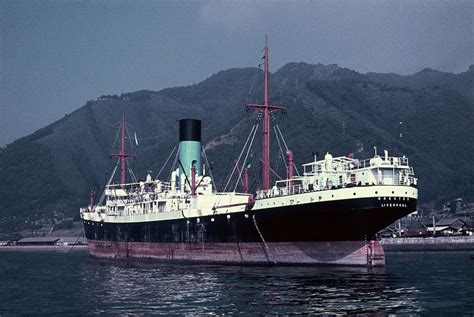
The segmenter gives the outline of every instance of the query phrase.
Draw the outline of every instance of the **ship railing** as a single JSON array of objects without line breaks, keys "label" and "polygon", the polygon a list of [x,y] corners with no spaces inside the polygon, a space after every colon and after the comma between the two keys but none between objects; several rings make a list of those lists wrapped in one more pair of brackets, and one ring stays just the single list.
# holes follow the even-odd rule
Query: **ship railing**
[{"label": "ship railing", "polygon": [[323,173],[321,172],[329,173],[345,171],[354,171],[364,169],[370,169],[383,167],[404,168],[410,168],[408,158],[404,156],[402,157],[384,157],[378,156],[373,158],[362,160],[354,159],[346,157],[336,157],[331,160],[332,169],[328,170],[326,167],[326,160],[321,160],[305,164],[303,164],[304,170],[304,174],[309,175]]},{"label": "ship railing", "polygon": [[[410,167],[409,165],[408,158],[404,156],[402,157],[386,157],[388,158],[378,156],[374,158],[369,159],[361,160],[354,159],[353,161],[354,169],[359,169],[374,168],[386,166],[397,167]],[[380,160],[376,159],[380,157]]]},{"label": "ship railing", "polygon": [[341,188],[358,187],[378,185],[412,186],[417,186],[417,178],[411,175],[404,175],[401,177],[395,169],[390,175],[383,175],[378,179],[376,183],[358,182],[335,183],[329,179],[323,186],[318,186],[314,187],[309,184],[305,187],[302,182],[305,178],[307,179],[312,177],[301,176],[303,177],[296,177],[290,181],[288,180],[280,180],[276,182],[274,187],[270,189],[257,191],[256,197],[261,199],[282,196],[312,192],[322,191]]}]

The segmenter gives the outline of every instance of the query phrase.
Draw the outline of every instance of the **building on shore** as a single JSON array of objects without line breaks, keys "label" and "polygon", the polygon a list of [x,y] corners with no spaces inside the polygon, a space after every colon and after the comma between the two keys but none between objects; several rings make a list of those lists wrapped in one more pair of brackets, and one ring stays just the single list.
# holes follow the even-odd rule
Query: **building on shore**
[{"label": "building on shore", "polygon": [[85,245],[88,243],[84,237],[29,237],[18,240],[15,245],[22,246],[68,246],[81,245]]},{"label": "building on shore", "polygon": [[444,218],[437,221],[434,226],[432,225],[426,227],[429,233],[433,234],[433,231],[437,235],[445,236],[460,235],[472,235],[472,230],[471,232],[468,225],[463,219],[457,218]]},{"label": "building on shore", "polygon": [[83,245],[87,245],[87,241],[85,237],[62,237],[61,239],[56,242],[56,245],[64,246]]},{"label": "building on shore", "polygon": [[29,237],[18,240],[15,245],[22,246],[53,246],[62,238],[58,237]]}]

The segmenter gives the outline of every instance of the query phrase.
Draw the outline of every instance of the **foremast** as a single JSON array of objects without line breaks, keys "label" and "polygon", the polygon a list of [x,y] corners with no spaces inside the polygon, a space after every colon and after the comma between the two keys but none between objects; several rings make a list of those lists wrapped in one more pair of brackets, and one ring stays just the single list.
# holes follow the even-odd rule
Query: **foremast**
[{"label": "foremast", "polygon": [[123,115],[122,113],[122,118],[120,127],[121,129],[121,144],[120,151],[117,153],[110,154],[110,157],[118,157],[120,161],[121,170],[120,177],[120,186],[123,188],[126,183],[126,158],[131,157],[135,157],[135,155],[133,154],[127,153],[125,149],[125,123],[126,125],[124,113]]},{"label": "foremast", "polygon": [[255,109],[261,113],[262,113],[263,125],[262,130],[263,130],[262,153],[262,190],[266,190],[270,189],[270,185],[271,181],[270,173],[271,169],[270,164],[270,117],[271,113],[283,110],[287,108],[280,105],[271,105],[269,99],[269,88],[268,71],[269,67],[268,54],[268,43],[267,36],[265,36],[264,58],[264,100],[263,104],[246,104],[246,108],[250,108]]}]

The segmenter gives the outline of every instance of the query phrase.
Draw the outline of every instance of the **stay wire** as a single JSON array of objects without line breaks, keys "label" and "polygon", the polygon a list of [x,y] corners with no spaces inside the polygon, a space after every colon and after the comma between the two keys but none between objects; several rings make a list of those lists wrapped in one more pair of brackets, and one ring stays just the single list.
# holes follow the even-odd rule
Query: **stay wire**
[{"label": "stay wire", "polygon": [[[288,150],[288,147],[279,127],[279,125],[276,125],[276,127],[279,133],[286,150]],[[300,174],[295,163],[293,162],[294,169],[296,170],[298,176],[300,176]]]},{"label": "stay wire", "polygon": [[[248,156],[252,147],[255,137],[257,130],[258,129],[254,129],[253,135],[245,157],[243,161],[242,166],[240,170],[239,176],[234,187],[234,189],[233,191],[235,192],[242,175],[242,173],[243,171],[248,158]],[[238,162],[237,163],[238,165]]]},{"label": "stay wire", "polygon": [[[247,138],[243,148],[238,158],[237,162],[240,162],[240,160],[246,148],[251,136],[256,128],[258,126],[254,124]],[[237,165],[234,165],[234,167],[232,170],[230,177],[229,177],[225,187],[223,191],[225,192],[231,180],[236,169]]]},{"label": "stay wire", "polygon": [[275,137],[276,137],[280,152],[280,154],[283,159],[285,166],[286,169],[288,169],[288,166],[283,151],[278,134],[276,129],[274,125],[273,129],[274,127]]},{"label": "stay wire", "polygon": [[167,164],[177,147],[175,146],[172,151],[169,155],[162,167],[158,173],[155,178],[155,180],[157,180],[161,173],[163,171]]},{"label": "stay wire", "polygon": [[217,191],[217,184],[216,184],[212,173],[212,169],[209,163],[204,146],[202,146],[202,151],[205,162],[205,163],[207,166],[207,170],[210,176],[212,181],[212,185],[213,185],[215,190]]}]

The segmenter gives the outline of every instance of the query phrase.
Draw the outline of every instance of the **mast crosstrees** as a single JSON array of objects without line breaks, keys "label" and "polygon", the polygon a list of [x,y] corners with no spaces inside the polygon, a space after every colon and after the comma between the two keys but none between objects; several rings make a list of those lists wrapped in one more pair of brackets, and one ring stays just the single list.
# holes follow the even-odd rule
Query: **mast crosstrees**
[{"label": "mast crosstrees", "polygon": [[110,154],[110,157],[118,157],[120,160],[121,169],[120,180],[120,186],[122,187],[125,185],[126,181],[126,158],[129,157],[135,157],[135,155],[134,154],[126,153],[125,148],[125,117],[123,113],[122,117],[121,126],[121,147],[119,153]]}]

